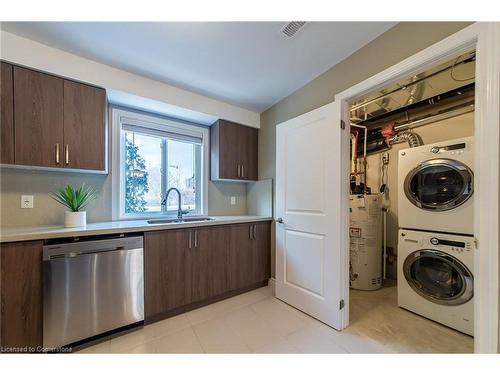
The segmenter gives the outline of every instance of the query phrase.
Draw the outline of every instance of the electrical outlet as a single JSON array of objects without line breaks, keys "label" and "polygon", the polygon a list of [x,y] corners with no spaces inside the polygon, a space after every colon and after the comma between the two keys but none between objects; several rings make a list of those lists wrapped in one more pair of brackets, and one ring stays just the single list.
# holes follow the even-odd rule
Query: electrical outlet
[{"label": "electrical outlet", "polygon": [[32,195],[22,195],[21,198],[21,208],[26,209],[32,209],[34,206],[34,196]]},{"label": "electrical outlet", "polygon": [[236,205],[236,198],[235,196],[231,196],[230,201],[231,205]]},{"label": "electrical outlet", "polygon": [[389,163],[389,154],[388,152],[384,152],[382,155],[382,160],[384,165],[390,164]]}]

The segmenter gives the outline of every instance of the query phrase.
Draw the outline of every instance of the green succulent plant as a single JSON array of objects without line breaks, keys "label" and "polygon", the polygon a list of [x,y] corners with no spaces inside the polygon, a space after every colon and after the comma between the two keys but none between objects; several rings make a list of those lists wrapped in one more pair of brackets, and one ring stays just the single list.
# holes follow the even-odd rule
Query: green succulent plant
[{"label": "green succulent plant", "polygon": [[88,187],[84,184],[76,190],[71,184],[66,186],[58,189],[58,191],[51,194],[52,198],[66,207],[73,212],[79,212],[85,207],[93,200],[97,198],[97,194],[96,190],[92,187]]}]

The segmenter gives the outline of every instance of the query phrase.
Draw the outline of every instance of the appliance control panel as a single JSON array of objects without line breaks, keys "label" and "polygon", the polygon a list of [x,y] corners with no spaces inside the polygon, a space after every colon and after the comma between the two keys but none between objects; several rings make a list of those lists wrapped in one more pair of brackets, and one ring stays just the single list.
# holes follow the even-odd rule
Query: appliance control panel
[{"label": "appliance control panel", "polygon": [[434,236],[429,238],[429,242],[431,245],[438,246],[445,246],[450,250],[455,251],[460,253],[465,251],[470,252],[473,248],[473,242],[471,241],[461,241],[439,238],[441,237],[439,237]]}]

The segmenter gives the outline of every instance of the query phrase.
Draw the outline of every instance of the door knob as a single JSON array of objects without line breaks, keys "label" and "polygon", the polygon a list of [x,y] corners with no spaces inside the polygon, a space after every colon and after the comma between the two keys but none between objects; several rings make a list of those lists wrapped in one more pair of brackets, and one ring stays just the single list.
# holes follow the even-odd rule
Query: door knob
[{"label": "door knob", "polygon": [[282,218],[277,218],[276,221],[278,223],[283,224],[284,222]]}]

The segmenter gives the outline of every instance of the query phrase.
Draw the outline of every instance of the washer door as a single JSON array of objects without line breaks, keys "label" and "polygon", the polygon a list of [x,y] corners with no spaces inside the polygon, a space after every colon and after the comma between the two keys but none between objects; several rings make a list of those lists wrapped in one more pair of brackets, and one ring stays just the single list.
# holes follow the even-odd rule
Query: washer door
[{"label": "washer door", "polygon": [[472,274],[464,264],[454,257],[446,253],[437,250],[423,249],[411,253],[405,260],[403,266],[403,273],[408,283],[414,291],[426,299],[438,304],[445,305],[458,305],[463,304],[470,300],[473,296],[473,278]]},{"label": "washer door", "polygon": [[404,184],[404,189],[406,197],[416,206],[425,210],[438,211],[446,211],[457,207],[464,203],[472,196],[473,190],[473,173],[466,165],[458,161],[450,159],[432,159],[424,162],[420,164],[407,175]]}]

